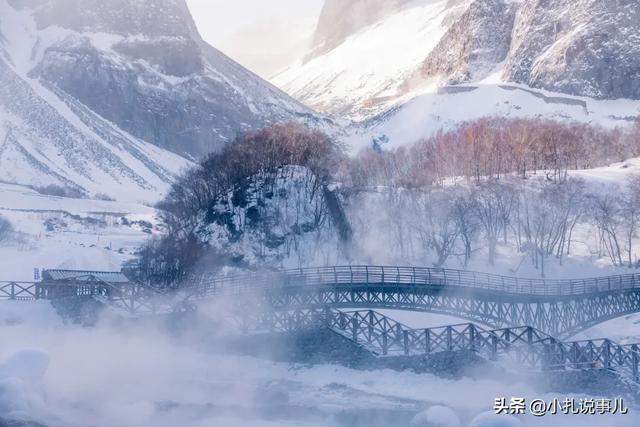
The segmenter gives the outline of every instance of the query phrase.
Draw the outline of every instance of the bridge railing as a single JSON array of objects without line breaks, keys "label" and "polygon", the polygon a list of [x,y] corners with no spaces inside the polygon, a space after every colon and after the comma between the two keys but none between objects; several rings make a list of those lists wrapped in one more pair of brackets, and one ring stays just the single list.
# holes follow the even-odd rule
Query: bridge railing
[{"label": "bridge railing", "polygon": [[208,295],[224,291],[241,291],[256,287],[339,285],[402,285],[444,287],[460,287],[505,293],[538,296],[568,296],[640,288],[640,274],[631,274],[581,279],[551,280],[543,279],[527,279],[469,271],[420,267],[358,266],[337,266],[333,267],[307,268],[274,272],[246,274],[222,277],[217,277],[198,280],[192,287],[202,294]]},{"label": "bridge railing", "polygon": [[0,282],[0,300],[32,301],[39,298],[39,292],[38,283],[34,282],[21,282],[13,281],[11,282]]},{"label": "bridge railing", "polygon": [[624,377],[639,381],[640,352],[637,344],[621,345],[607,339],[598,339],[564,342],[532,327],[526,326],[487,330],[472,323],[467,323],[415,330],[373,310],[344,311],[325,308],[300,310],[290,313],[281,313],[267,322],[273,329],[290,331],[318,326],[322,324],[355,343],[381,356],[405,356],[426,355],[444,352],[471,351],[494,361],[499,357],[507,361],[515,362],[515,366],[525,366],[535,370],[612,369],[621,373]]}]

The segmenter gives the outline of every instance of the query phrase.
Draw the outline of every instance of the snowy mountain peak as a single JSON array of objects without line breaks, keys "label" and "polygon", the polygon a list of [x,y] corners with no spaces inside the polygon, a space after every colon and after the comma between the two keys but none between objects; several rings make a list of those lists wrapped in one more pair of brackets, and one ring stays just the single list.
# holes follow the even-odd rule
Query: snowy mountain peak
[{"label": "snowy mountain peak", "polygon": [[[293,96],[322,111],[340,115],[345,114],[356,120],[367,119],[423,93],[434,93],[442,86],[465,83],[478,84],[491,76],[492,83],[516,83],[570,95],[604,99],[640,99],[640,11],[637,0],[625,0],[606,2],[595,0],[561,0],[553,2],[534,0],[416,0],[405,2],[387,2],[388,6],[375,5],[373,1],[352,2],[350,6],[336,0],[328,3],[318,25],[317,44],[305,61],[294,64],[274,78],[274,82]],[[347,17],[360,6],[362,19],[353,21]],[[342,24],[341,12],[352,25]]]},{"label": "snowy mountain peak", "polygon": [[156,0],[152,1],[130,0],[50,0],[45,2],[41,1],[32,1],[32,5],[39,28],[42,29],[53,25],[79,32],[87,32],[115,34],[126,36],[167,37],[178,37],[199,39],[199,35],[186,3],[182,0]]},{"label": "snowy mountain peak", "polygon": [[151,2],[136,0],[0,0],[0,165],[0,181],[34,186],[58,185],[88,194],[106,193],[111,197],[128,197],[134,200],[156,200],[176,175],[194,159],[218,149],[242,132],[254,130],[275,122],[297,120],[316,126],[330,125],[324,119],[205,43],[200,36],[184,0],[155,0]]},{"label": "snowy mountain peak", "polygon": [[407,5],[412,0],[326,0],[323,7],[313,39],[313,51],[309,54],[309,58],[323,54],[340,45],[345,39],[359,30],[372,24]]}]

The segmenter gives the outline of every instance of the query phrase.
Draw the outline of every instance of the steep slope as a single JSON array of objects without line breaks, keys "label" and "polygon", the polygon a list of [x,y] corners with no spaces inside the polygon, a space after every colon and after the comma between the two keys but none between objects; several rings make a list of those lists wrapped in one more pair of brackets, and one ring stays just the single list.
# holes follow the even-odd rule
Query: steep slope
[{"label": "steep slope", "polygon": [[88,195],[103,194],[113,198],[140,201],[154,201],[165,191],[175,175],[190,164],[186,159],[133,137],[99,116],[75,99],[53,86],[48,88],[28,74],[34,63],[31,48],[39,42],[35,22],[25,13],[18,12],[2,0],[0,4],[1,25],[3,37],[0,41],[4,55],[0,55],[0,181],[36,186],[58,185]]},{"label": "steep slope", "polygon": [[598,0],[559,0],[553,1],[529,0],[524,2],[518,11],[513,32],[513,41],[505,69],[503,78],[537,87],[571,94],[603,99],[625,98],[640,99],[640,5],[637,0],[602,1]]},{"label": "steep slope", "polygon": [[428,78],[438,77],[449,84],[454,84],[471,81],[475,81],[488,75],[494,67],[505,59],[508,53],[511,41],[511,35],[516,7],[514,3],[502,0],[477,0],[470,4],[466,10],[449,28],[436,47],[429,53],[420,70],[421,78],[415,80],[419,81]]},{"label": "steep slope", "polygon": [[[554,2],[541,0],[415,0],[391,9],[380,8],[375,20],[361,22],[359,26],[346,29],[337,22],[333,27],[319,23],[318,29],[325,28],[322,40],[333,40],[334,47],[321,54],[314,51],[313,59],[295,64],[274,79],[275,83],[314,108],[334,114],[346,114],[357,120],[367,119],[423,93],[435,93],[440,86],[464,83],[478,84],[491,75],[493,82],[523,84],[533,88],[599,99],[640,99],[640,11],[637,0],[625,0],[606,2],[595,0],[563,0]],[[333,38],[325,32],[327,27],[334,30]],[[368,4],[374,8],[375,0],[369,0]]]},{"label": "steep slope", "polygon": [[30,53],[29,64],[23,71],[48,89],[71,97],[131,135],[184,156],[196,158],[216,149],[223,143],[230,141],[240,132],[258,128],[273,122],[289,120],[305,120],[315,124],[321,120],[306,108],[205,43],[199,35],[184,0],[159,0],[152,2],[121,0],[34,0],[26,2],[11,2],[25,21],[31,20],[33,32],[28,33],[30,45],[21,48]]},{"label": "steep slope", "polygon": [[[448,27],[450,20],[463,9],[463,4],[446,0],[432,1],[421,0],[411,2],[398,10],[389,11],[384,19],[360,29],[356,29],[346,37],[340,36],[337,40],[343,40],[340,45],[307,61],[299,61],[273,79],[274,83],[295,97],[313,108],[326,112],[358,119],[379,113],[394,102],[408,80],[419,67],[429,53],[436,45]],[[338,25],[335,31],[342,31]]]},{"label": "steep slope", "polygon": [[313,48],[307,59],[326,53],[343,43],[350,35],[376,22],[391,13],[399,10],[408,4],[411,0],[326,0],[313,38]]}]

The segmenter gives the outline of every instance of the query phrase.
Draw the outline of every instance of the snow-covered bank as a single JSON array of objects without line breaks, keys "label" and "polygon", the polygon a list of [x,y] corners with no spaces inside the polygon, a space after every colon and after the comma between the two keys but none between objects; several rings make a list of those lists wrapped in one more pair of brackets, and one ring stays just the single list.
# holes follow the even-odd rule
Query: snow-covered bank
[{"label": "snow-covered bank", "polygon": [[0,183],[0,214],[11,222],[15,233],[9,240],[0,242],[0,280],[33,280],[33,268],[57,268],[103,270],[119,270],[123,262],[131,258],[138,249],[151,235],[159,233],[155,209],[141,204],[85,199],[76,199],[43,195],[25,187]]},{"label": "snow-covered bank", "polygon": [[[46,303],[21,303],[0,302],[0,365],[0,406],[3,418],[32,419],[52,427],[61,426],[186,426],[352,426],[346,414],[353,414],[351,420],[365,422],[356,416],[363,413],[398,414],[397,421],[436,405],[452,408],[464,427],[478,414],[492,410],[494,398],[500,396],[554,399],[563,395],[535,390],[529,385],[512,381],[470,379],[446,380],[431,375],[391,371],[359,371],[331,365],[298,366],[221,353],[210,338],[203,339],[211,334],[204,323],[191,327],[187,338],[178,339],[175,334],[169,335],[161,324],[125,324],[105,318],[96,328],[85,328],[64,324]],[[585,427],[593,425],[594,416],[548,416],[543,418],[521,417],[524,427]],[[604,427],[632,427],[638,419],[633,412],[627,416],[597,416],[598,425]],[[41,374],[26,378],[16,367],[15,354],[39,369]],[[366,425],[392,425],[377,423],[374,416]]]}]

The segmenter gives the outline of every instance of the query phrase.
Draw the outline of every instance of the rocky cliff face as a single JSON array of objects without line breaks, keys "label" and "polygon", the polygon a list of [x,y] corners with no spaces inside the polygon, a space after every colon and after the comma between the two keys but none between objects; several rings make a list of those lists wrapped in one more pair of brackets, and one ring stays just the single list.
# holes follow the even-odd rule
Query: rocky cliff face
[{"label": "rocky cliff face", "polygon": [[511,47],[504,73],[504,79],[527,84],[531,86],[572,94],[602,99],[627,98],[640,100],[640,3],[636,0],[614,0],[610,1],[590,0],[527,0],[522,2],[516,16]]},{"label": "rocky cliff face", "polygon": [[93,111],[136,137],[187,157],[198,157],[233,139],[238,133],[262,127],[273,122],[292,120],[317,122],[317,117],[309,110],[204,42],[199,35],[184,0],[157,0],[150,2],[135,0],[32,0],[26,3],[14,1],[24,14],[30,15],[36,24],[34,50],[39,58],[29,71],[29,76],[52,90],[67,94]]},{"label": "rocky cliff face", "polygon": [[436,47],[430,52],[421,69],[423,77],[428,78],[441,76],[447,84],[457,84],[475,80],[485,77],[495,66],[506,58],[511,44],[511,34],[516,9],[513,4],[504,0],[477,0],[469,5],[466,11],[455,19]]},{"label": "rocky cliff face", "polygon": [[640,99],[640,5],[637,0],[604,1],[594,0],[561,0],[557,1],[539,0],[475,0],[451,26],[436,48],[430,53],[422,68],[424,77],[441,75],[446,83],[452,84],[477,81],[506,59],[502,80],[526,84],[532,87],[600,99],[614,99],[621,98]]}]

